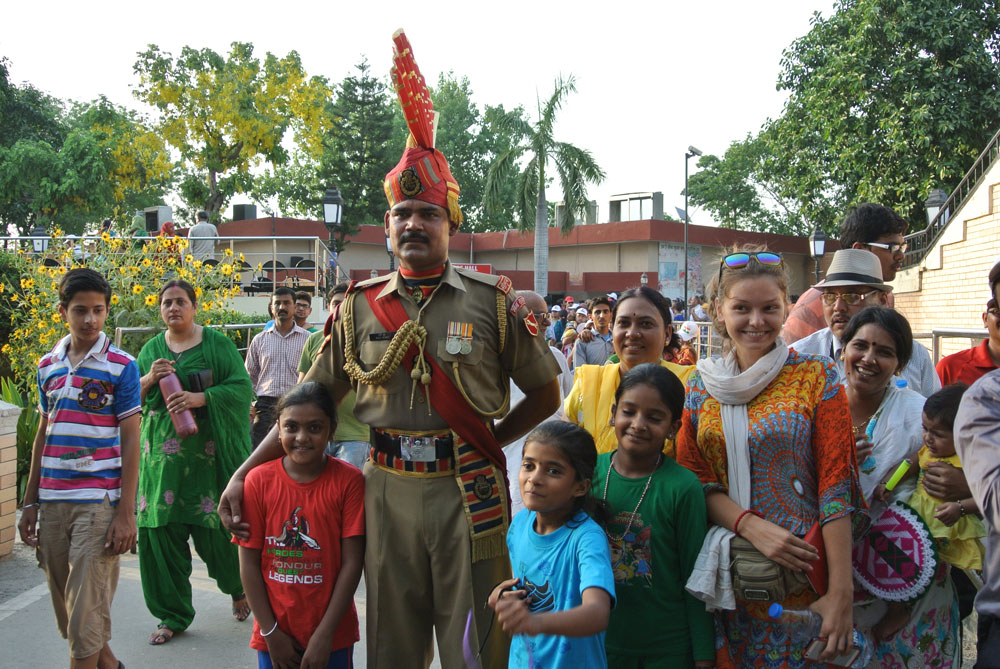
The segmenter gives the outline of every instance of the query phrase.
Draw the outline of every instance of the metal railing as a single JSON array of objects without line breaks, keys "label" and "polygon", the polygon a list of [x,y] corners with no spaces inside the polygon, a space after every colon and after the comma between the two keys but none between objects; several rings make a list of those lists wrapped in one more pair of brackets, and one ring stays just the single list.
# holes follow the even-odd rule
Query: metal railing
[{"label": "metal railing", "polygon": [[1000,154],[1000,131],[998,131],[983,150],[967,173],[942,206],[934,218],[925,229],[905,236],[908,248],[904,258],[903,268],[909,268],[918,264],[941,236],[952,217],[965,203],[978,186],[987,172]]},{"label": "metal railing", "polygon": [[[131,334],[159,333],[166,328],[159,326],[136,326],[132,327],[116,327],[114,333],[114,345],[121,349],[123,336]],[[246,340],[248,344],[251,339],[251,332],[256,329],[262,331],[266,324],[264,321],[260,323],[244,324],[228,324],[202,325],[210,329],[229,330],[246,330]],[[238,349],[241,353],[245,355],[246,347]]]},{"label": "metal railing", "polygon": [[[237,272],[241,275],[240,284],[246,293],[271,292],[280,284],[318,292],[325,291],[340,281],[349,281],[349,275],[338,262],[330,263],[331,259],[335,257],[326,242],[317,237],[299,236],[264,237],[256,236],[242,237],[228,236],[217,238],[213,259],[195,258],[216,264],[229,250],[234,258],[244,257]],[[72,252],[76,260],[86,263],[87,258],[107,254],[107,250],[99,248],[101,236],[69,236],[54,238],[47,236],[0,236],[0,249],[11,253],[21,249],[45,261],[57,262],[48,255],[48,245],[54,241],[63,244],[72,244]],[[248,244],[258,244],[263,241],[271,243],[270,251],[251,251]],[[287,246],[305,242],[312,248],[308,250],[290,250]],[[138,242],[148,241],[151,237],[121,238]],[[248,282],[241,277],[246,274],[251,275]],[[190,245],[182,257],[192,252]]]},{"label": "metal railing", "polygon": [[[990,337],[986,328],[934,328],[930,334],[932,342],[931,351],[932,359],[935,364],[940,360],[941,355],[941,340],[947,338],[957,338],[984,339]],[[916,333],[913,337],[917,338]]]}]

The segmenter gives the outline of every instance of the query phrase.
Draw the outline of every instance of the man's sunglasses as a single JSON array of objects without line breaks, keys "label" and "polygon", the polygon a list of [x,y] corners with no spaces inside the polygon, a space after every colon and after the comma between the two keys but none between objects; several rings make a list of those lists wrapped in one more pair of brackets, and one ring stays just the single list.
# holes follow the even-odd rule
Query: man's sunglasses
[{"label": "man's sunglasses", "polygon": [[899,243],[895,242],[888,243],[870,242],[865,244],[865,246],[882,248],[890,252],[890,254],[894,255],[898,253],[901,254],[905,253],[908,247],[908,243],[906,242]]},{"label": "man's sunglasses", "polygon": [[724,269],[738,269],[748,266],[753,259],[761,265],[778,267],[782,265],[782,258],[779,254],[768,252],[757,252],[755,253],[735,253],[724,256],[720,262],[718,279],[721,283],[722,274]]},{"label": "man's sunglasses", "polygon": [[839,300],[843,300],[846,305],[851,306],[859,303],[871,295],[877,292],[875,289],[865,293],[844,293],[826,292],[822,293],[822,300],[825,305],[832,306]]}]

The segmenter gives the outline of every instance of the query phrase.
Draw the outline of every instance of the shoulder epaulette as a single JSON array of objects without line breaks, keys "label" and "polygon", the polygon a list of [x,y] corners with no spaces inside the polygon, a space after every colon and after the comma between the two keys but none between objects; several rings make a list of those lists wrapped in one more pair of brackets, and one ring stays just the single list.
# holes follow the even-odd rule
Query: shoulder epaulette
[{"label": "shoulder epaulette", "polygon": [[482,273],[467,269],[454,266],[454,270],[459,273],[464,277],[495,287],[498,291],[503,293],[512,299],[515,297],[512,282],[509,277],[502,275],[495,275]]},{"label": "shoulder epaulette", "polygon": [[348,289],[348,294],[352,290],[362,290],[372,286],[387,282],[390,279],[394,276],[393,272],[388,274],[360,281],[352,281]]}]

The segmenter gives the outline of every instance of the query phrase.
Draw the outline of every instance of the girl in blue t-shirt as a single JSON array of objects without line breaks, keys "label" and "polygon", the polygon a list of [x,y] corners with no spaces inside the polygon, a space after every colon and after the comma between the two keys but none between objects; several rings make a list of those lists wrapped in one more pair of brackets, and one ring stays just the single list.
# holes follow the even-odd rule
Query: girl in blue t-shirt
[{"label": "girl in blue t-shirt", "polygon": [[587,431],[572,423],[549,420],[526,437],[519,476],[519,486],[525,510],[514,517],[506,538],[514,577],[498,585],[488,600],[504,630],[513,636],[509,662],[510,668],[542,667],[546,669],[592,667],[607,667],[603,638],[614,601],[614,586],[608,543],[600,526],[591,518],[591,514],[605,515],[590,492],[597,456],[593,438]]}]

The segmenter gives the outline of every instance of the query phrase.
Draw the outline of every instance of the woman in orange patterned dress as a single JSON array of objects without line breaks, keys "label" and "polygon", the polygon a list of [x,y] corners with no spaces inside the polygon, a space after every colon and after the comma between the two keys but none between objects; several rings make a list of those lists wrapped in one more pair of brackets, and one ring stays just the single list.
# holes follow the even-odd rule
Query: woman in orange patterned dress
[{"label": "woman in orange patterned dress", "polygon": [[[693,471],[703,483],[711,528],[702,553],[727,556],[729,541],[738,533],[766,557],[789,569],[809,572],[818,557],[817,549],[802,538],[818,522],[828,565],[828,589],[822,597],[807,588],[789,595],[782,604],[788,609],[810,608],[824,618],[820,635],[829,639],[822,659],[828,659],[851,644],[853,590],[851,568],[852,519],[864,503],[859,491],[847,399],[836,368],[828,358],[798,354],[778,337],[787,311],[787,283],[780,256],[756,247],[737,249],[722,259],[718,275],[710,285],[712,319],[718,332],[729,344],[728,356],[702,360],[690,378],[678,445],[678,461]],[[757,666],[762,660],[770,667],[805,667],[804,644],[797,642],[788,625],[767,617],[768,602],[749,602],[731,588],[725,589],[728,561],[719,558],[716,570],[697,586],[698,569],[687,587],[717,610],[717,666]]]}]

